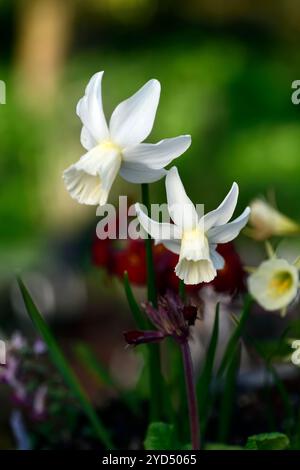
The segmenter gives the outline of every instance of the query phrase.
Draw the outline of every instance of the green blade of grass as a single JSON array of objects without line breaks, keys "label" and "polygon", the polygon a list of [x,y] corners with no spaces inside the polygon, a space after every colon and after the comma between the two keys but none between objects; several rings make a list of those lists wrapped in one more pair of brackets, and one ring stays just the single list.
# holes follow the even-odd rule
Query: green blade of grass
[{"label": "green blade of grass", "polygon": [[50,355],[55,365],[79,402],[94,431],[98,438],[105,447],[109,449],[114,449],[108,432],[103,425],[92,406],[86,394],[70,366],[64,356],[57,342],[48,326],[32,299],[27,289],[22,280],[18,277],[18,282],[27,312],[36,328],[48,347]]},{"label": "green blade of grass", "polygon": [[179,295],[183,302],[185,302],[186,298],[186,290],[185,286],[184,281],[180,279],[179,284]]},{"label": "green blade of grass", "polygon": [[285,413],[288,419],[288,423],[287,430],[288,432],[292,432],[293,428],[294,418],[294,414],[293,407],[286,388],[283,382],[279,376],[275,368],[270,364],[269,369],[271,373],[276,387],[282,400],[285,411]]},{"label": "green blade of grass", "polygon": [[[245,339],[255,350],[258,355],[263,361],[267,370],[271,373],[276,387],[282,400],[286,415],[288,419],[289,426],[287,431],[291,432],[293,427],[294,419],[294,413],[292,404],[286,388],[283,382],[271,362],[272,362],[273,356],[276,356],[277,351],[280,347],[280,344],[278,344],[272,355],[266,354],[258,343],[258,342],[246,335]],[[280,338],[279,343],[283,341],[289,329],[287,328],[283,333]]]},{"label": "green blade of grass", "polygon": [[238,372],[240,362],[241,350],[241,346],[242,345],[238,344],[234,351],[227,368],[226,369],[226,374],[224,386],[224,389],[222,393],[220,410],[219,415],[219,421],[218,440],[223,443],[226,443],[227,441],[230,429],[230,425],[233,412],[233,407],[235,402],[234,397],[236,390],[236,380]]},{"label": "green blade of grass", "polygon": [[252,304],[252,300],[251,296],[247,295],[246,296],[244,301],[244,305],[242,313],[238,323],[233,333],[228,342],[222,361],[217,374],[218,378],[221,378],[224,374],[230,363],[231,363],[240,339],[249,316],[251,304]]},{"label": "green blade of grass", "polygon": [[[153,241],[150,235],[148,233],[145,240],[146,254],[147,278],[148,301],[152,303],[155,308],[157,307],[157,290],[156,283],[152,249]],[[151,205],[150,204],[149,184],[145,183],[141,183],[141,191],[142,201],[143,205],[147,208],[147,213],[150,214]]]},{"label": "green blade of grass", "polygon": [[147,324],[146,319],[143,314],[133,294],[129,280],[127,271],[124,272],[123,280],[124,288],[127,300],[135,321],[139,329],[144,330],[148,329],[147,328]]},{"label": "green blade of grass", "polygon": [[210,388],[212,377],[216,350],[218,341],[219,329],[219,315],[220,305],[217,303],[214,323],[209,345],[207,351],[205,364],[199,380],[197,386],[197,395],[198,399],[199,413],[201,424],[201,431],[202,439],[204,439],[205,430],[210,408],[211,401],[210,398]]}]

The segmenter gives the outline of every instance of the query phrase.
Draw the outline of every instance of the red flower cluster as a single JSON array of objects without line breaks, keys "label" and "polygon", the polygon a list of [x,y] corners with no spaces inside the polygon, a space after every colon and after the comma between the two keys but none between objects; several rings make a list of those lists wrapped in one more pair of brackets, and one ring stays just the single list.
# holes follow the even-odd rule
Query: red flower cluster
[{"label": "red flower cluster", "polygon": [[[146,285],[147,276],[146,267],[146,253],[144,240],[140,239],[136,240],[126,239],[128,240],[101,240],[96,238],[92,247],[92,258],[95,265],[105,268],[110,275],[114,275],[122,278],[125,270],[127,271],[130,282],[136,285],[142,286]],[[219,292],[228,292],[233,294],[239,292],[244,289],[245,273],[239,256],[232,243],[229,243],[218,246],[217,251],[225,258],[225,265],[223,269],[219,271],[217,276],[210,284]],[[161,244],[153,246],[153,254],[158,293],[163,294],[169,289],[178,292],[179,280],[174,271],[175,266],[178,260],[178,255],[172,253]],[[199,290],[203,284],[195,286],[186,286],[189,291]]]}]

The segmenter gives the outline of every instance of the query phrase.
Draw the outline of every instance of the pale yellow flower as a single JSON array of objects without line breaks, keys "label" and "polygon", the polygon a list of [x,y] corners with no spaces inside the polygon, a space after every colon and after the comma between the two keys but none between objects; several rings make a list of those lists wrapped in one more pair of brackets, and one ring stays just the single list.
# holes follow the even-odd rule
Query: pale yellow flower
[{"label": "pale yellow flower", "polygon": [[288,262],[287,260],[274,257],[266,261],[262,262],[260,266],[248,277],[248,286],[250,294],[254,297],[258,304],[268,311],[273,311],[280,310],[282,316],[284,316],[287,308],[296,297],[297,295],[299,284],[299,275],[297,266]]},{"label": "pale yellow flower", "polygon": [[296,234],[300,234],[300,225],[277,210],[265,201],[261,199],[255,199],[250,203],[251,212],[249,222],[251,227],[247,229],[247,233],[253,238],[257,240],[265,240],[273,236],[283,236]]}]

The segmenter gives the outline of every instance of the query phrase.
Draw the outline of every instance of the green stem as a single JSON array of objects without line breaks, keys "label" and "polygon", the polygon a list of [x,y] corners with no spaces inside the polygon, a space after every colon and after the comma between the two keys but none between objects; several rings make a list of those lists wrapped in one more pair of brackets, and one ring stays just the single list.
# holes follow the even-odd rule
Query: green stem
[{"label": "green stem", "polygon": [[[162,419],[160,406],[163,401],[162,398],[162,382],[160,358],[160,350],[159,345],[152,344],[148,346],[149,354],[148,353],[149,361],[149,369],[150,395],[150,406],[151,420],[156,421]],[[146,249],[147,279],[148,299],[154,307],[157,307],[157,293],[156,289],[154,268],[152,248],[152,241],[150,236],[147,236],[145,241]],[[150,207],[149,188],[148,184],[141,184],[142,202],[147,209],[149,216],[150,214]],[[153,327],[149,321],[149,328],[152,329]]]},{"label": "green stem", "polygon": [[180,280],[179,283],[179,295],[182,301],[184,302],[186,298],[186,290],[185,285],[183,280]]},{"label": "green stem", "polygon": [[[148,235],[146,241],[145,239],[146,249],[147,275],[148,300],[151,301],[154,307],[157,307],[157,293],[156,289],[154,268],[152,248],[152,238]],[[141,184],[142,200],[142,204],[146,207],[148,212],[148,216],[150,217],[150,205],[149,188],[148,184]]]}]

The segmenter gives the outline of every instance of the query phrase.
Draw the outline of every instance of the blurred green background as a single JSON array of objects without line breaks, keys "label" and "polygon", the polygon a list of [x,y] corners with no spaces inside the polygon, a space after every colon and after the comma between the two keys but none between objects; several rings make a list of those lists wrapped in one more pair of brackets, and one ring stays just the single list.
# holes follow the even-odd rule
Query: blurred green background
[{"label": "blurred green background", "polygon": [[[191,148],[176,162],[189,193],[196,202],[204,202],[209,210],[226,194],[233,180],[240,184],[240,209],[256,195],[274,191],[280,208],[289,215],[299,219],[300,129],[300,107],[291,103],[291,82],[300,78],[300,3],[296,0],[266,1],[210,0],[163,1],[155,0],[0,0],[1,57],[0,62],[0,79],[5,80],[7,87],[6,105],[0,105],[0,234],[0,275],[4,276],[31,263],[45,247],[45,240],[73,237],[95,223],[95,208],[81,207],[71,199],[64,187],[61,175],[64,168],[84,153],[79,141],[81,125],[74,110],[91,75],[104,69],[103,96],[105,110],[108,117],[117,103],[134,93],[149,78],[158,78],[162,85],[161,100],[150,142],[190,132],[193,140]],[[117,201],[118,194],[129,194],[133,200],[139,199],[139,188],[119,180],[113,187],[110,201]],[[153,198],[158,201],[165,201],[164,185],[162,181],[153,185]]]}]

